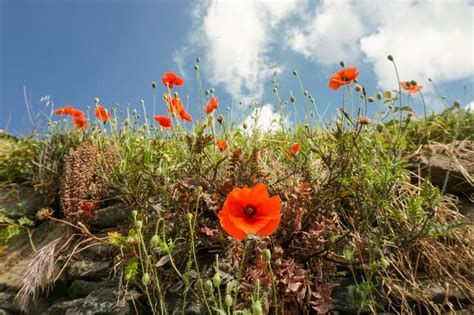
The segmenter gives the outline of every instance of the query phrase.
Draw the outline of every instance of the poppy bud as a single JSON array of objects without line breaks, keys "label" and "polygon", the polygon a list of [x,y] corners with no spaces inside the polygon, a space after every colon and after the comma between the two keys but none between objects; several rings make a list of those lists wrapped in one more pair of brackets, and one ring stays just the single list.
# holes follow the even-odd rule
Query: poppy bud
[{"label": "poppy bud", "polygon": [[375,102],[375,99],[372,97],[368,97],[367,100],[370,104],[371,103]]},{"label": "poppy bud", "polygon": [[275,93],[279,90],[275,87],[273,89],[274,94]]},{"label": "poppy bud", "polygon": [[152,87],[154,90],[157,86],[157,84],[154,80],[152,83]]},{"label": "poppy bud", "polygon": [[262,255],[265,260],[265,261],[269,262],[271,259],[271,253],[269,249],[265,249],[262,251]]},{"label": "poppy bud", "polygon": [[290,101],[291,103],[295,103],[295,98],[292,94],[290,97]]},{"label": "poppy bud", "polygon": [[221,280],[220,276],[218,272],[216,272],[213,277],[212,280],[213,284],[215,287],[219,287],[219,286],[221,282]]},{"label": "poppy bud", "polygon": [[307,90],[306,90],[303,92],[304,96],[308,96],[308,94],[309,94]]},{"label": "poppy bud", "polygon": [[223,119],[222,115],[219,115],[217,119],[218,123],[221,124],[222,124]]},{"label": "poppy bud", "polygon": [[94,97],[94,103],[97,104],[98,104],[100,100],[98,100],[100,99],[96,97],[95,99]]},{"label": "poppy bud", "polygon": [[145,101],[142,99],[141,98],[140,102],[142,106],[144,105]]},{"label": "poppy bud", "polygon": [[295,70],[294,69],[293,74],[294,76],[298,76],[298,72]]},{"label": "poppy bud", "polygon": [[160,242],[160,238],[159,236],[155,234],[155,236],[154,234],[150,241],[150,244],[152,248],[158,247]]},{"label": "poppy bud", "polygon": [[392,55],[388,55],[387,58],[389,61],[393,61],[394,59]]},{"label": "poppy bud", "polygon": [[86,105],[86,110],[89,110],[90,109],[90,105]]},{"label": "poppy bud", "polygon": [[142,277],[142,284],[145,286],[147,286],[148,282],[149,284],[150,278],[150,277],[148,273],[144,273]]},{"label": "poppy bud", "polygon": [[457,100],[453,102],[453,107],[458,108],[460,108],[461,105],[459,101],[458,102]]},{"label": "poppy bud", "polygon": [[343,67],[344,69],[345,65],[343,61],[339,61],[341,62],[339,63],[341,67]]},{"label": "poppy bud", "polygon": [[174,96],[175,98],[179,98],[179,96],[178,92],[174,92]]},{"label": "poppy bud", "polygon": [[136,219],[137,215],[138,215],[138,211],[136,210],[134,210],[130,213],[132,214],[132,218],[135,219]]},{"label": "poppy bud", "polygon": [[262,306],[260,301],[258,300],[256,300],[252,305],[253,315],[261,315],[263,312]]},{"label": "poppy bud", "polygon": [[384,128],[384,127],[383,123],[379,122],[376,127],[376,129],[378,132],[382,132]]},{"label": "poppy bud", "polygon": [[224,301],[226,306],[229,308],[232,306],[233,302],[232,298],[228,293],[225,297],[225,300]]},{"label": "poppy bud", "polygon": [[200,57],[196,57],[196,62],[199,63],[200,61]]},{"label": "poppy bud", "polygon": [[210,93],[213,93],[211,94],[215,93],[215,88],[211,88],[210,91]]},{"label": "poppy bud", "polygon": [[242,129],[247,129],[248,127],[249,126],[245,123],[243,123],[242,127],[244,128]]},{"label": "poppy bud", "polygon": [[355,89],[356,92],[360,92],[362,89],[363,88],[359,85],[355,85],[354,89]]},{"label": "poppy bud", "polygon": [[191,213],[187,213],[186,215],[188,222],[192,222],[193,218],[193,215]]},{"label": "poppy bud", "polygon": [[205,93],[207,97],[210,93],[210,91],[208,88],[205,92]]},{"label": "poppy bud", "polygon": [[212,289],[212,284],[211,279],[210,281],[209,279],[205,281],[204,284],[204,289],[208,291],[211,291]]},{"label": "poppy bud", "polygon": [[135,227],[137,230],[141,230],[143,225],[143,221],[139,220],[135,222]]},{"label": "poppy bud", "polygon": [[198,64],[194,65],[194,68],[196,71],[199,70],[199,66],[197,65]]},{"label": "poppy bud", "polygon": [[377,92],[376,97],[377,99],[381,100],[383,98],[383,94],[381,92]]},{"label": "poppy bud", "polygon": [[418,83],[414,80],[412,80],[410,81],[411,85],[416,86],[417,84]]}]

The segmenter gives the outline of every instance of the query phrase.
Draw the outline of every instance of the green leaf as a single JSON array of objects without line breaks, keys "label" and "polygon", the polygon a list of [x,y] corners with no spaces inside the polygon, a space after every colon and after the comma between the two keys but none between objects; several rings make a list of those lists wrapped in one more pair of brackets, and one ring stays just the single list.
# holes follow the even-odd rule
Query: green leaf
[{"label": "green leaf", "polygon": [[130,260],[129,261],[125,269],[124,275],[124,279],[125,281],[129,281],[135,278],[137,274],[138,268],[138,259],[135,257]]}]

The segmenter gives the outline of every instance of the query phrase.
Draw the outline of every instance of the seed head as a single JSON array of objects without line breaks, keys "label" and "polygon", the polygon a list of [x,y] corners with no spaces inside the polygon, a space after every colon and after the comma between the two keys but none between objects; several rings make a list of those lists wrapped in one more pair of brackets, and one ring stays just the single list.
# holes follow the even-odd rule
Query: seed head
[{"label": "seed head", "polygon": [[154,80],[152,83],[152,88],[155,89],[156,89],[157,85],[157,84]]},{"label": "seed head", "polygon": [[387,58],[388,60],[393,62],[394,60],[393,56],[392,55],[388,55]]}]

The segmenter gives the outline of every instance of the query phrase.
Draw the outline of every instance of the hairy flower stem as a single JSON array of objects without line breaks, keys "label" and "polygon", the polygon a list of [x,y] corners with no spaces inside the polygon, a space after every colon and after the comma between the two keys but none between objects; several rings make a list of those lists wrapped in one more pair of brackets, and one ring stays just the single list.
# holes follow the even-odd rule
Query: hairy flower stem
[{"label": "hairy flower stem", "polygon": [[[242,258],[240,264],[237,278],[237,282],[235,290],[235,296],[234,300],[237,301],[239,290],[241,280],[244,264],[245,264],[246,254],[248,247],[249,240],[246,238],[245,237],[244,250],[243,248]],[[235,302],[233,306],[233,310],[235,313]]]},{"label": "hairy flower stem", "polygon": [[273,297],[274,309],[275,315],[278,315],[278,304],[277,295],[277,291],[275,279],[270,259],[268,262],[268,266],[272,281]]}]

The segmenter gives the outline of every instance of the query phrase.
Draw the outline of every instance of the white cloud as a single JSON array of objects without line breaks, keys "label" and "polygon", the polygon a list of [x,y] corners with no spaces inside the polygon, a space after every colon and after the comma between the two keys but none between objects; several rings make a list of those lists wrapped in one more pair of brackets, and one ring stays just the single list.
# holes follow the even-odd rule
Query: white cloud
[{"label": "white cloud", "polygon": [[282,125],[289,126],[288,118],[273,110],[273,106],[270,104],[266,104],[261,107],[254,109],[243,121],[241,127],[242,129],[243,124],[247,125],[247,128],[245,132],[252,132],[253,129],[257,129],[266,132],[274,132],[282,129]]},{"label": "white cloud", "polygon": [[396,83],[393,67],[385,57],[390,54],[394,56],[402,80],[409,80],[414,79],[426,85],[428,78],[433,78],[438,83],[470,77],[474,75],[473,27],[474,7],[466,1],[443,2],[439,1],[424,1],[408,4],[402,4],[392,5],[392,9],[380,11],[380,24],[375,32],[361,39],[361,49],[372,64],[381,86],[388,88],[393,87]]},{"label": "white cloud", "polygon": [[[277,29],[280,22],[292,15],[298,7],[298,0],[258,1],[249,0],[233,1],[220,1],[214,0],[205,4],[198,4],[193,13],[193,17],[197,19],[194,29],[189,36],[190,40],[189,47],[198,46],[205,54],[203,60],[204,70],[207,78],[213,85],[222,84],[225,90],[234,98],[240,100],[259,99],[263,94],[264,82],[270,77],[272,60],[269,56],[270,46],[278,37]],[[182,60],[182,54],[176,57],[176,61]]]},{"label": "white cloud", "polygon": [[365,56],[367,61],[372,64],[380,85],[385,88],[394,88],[397,84],[393,66],[386,58],[390,53],[395,58],[402,80],[414,79],[424,85],[429,77],[439,83],[454,80],[472,77],[474,73],[474,33],[473,29],[474,7],[470,0],[446,1],[425,0],[419,1],[408,0],[402,1],[383,1],[325,0],[313,11],[304,16],[302,25],[296,25],[288,32],[286,41],[291,48],[308,59],[321,64],[335,64],[341,60],[348,62],[360,61]]},{"label": "white cloud", "polygon": [[303,24],[292,27],[288,33],[286,42],[294,50],[302,54],[307,58],[321,64],[333,64],[342,60],[351,62],[357,59],[360,55],[360,51],[358,41],[367,31],[367,27],[363,20],[363,16],[345,1],[332,1],[328,0],[323,2],[312,12],[302,16]]},{"label": "white cloud", "polygon": [[470,103],[466,105],[465,109],[470,112],[474,112],[474,101],[471,101]]}]

